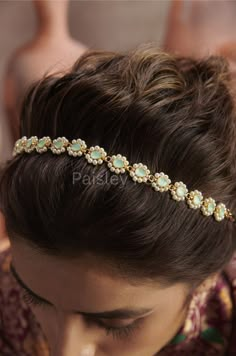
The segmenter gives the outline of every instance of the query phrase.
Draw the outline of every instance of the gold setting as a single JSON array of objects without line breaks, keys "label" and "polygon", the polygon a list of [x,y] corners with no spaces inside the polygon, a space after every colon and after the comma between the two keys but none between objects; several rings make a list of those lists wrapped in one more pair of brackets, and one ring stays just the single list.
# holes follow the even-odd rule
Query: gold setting
[{"label": "gold setting", "polygon": [[171,189],[172,198],[177,201],[184,201],[186,198],[188,191],[188,190],[185,184],[181,181],[179,182],[175,182],[174,185],[172,185],[170,189]]},{"label": "gold setting", "polygon": [[201,207],[202,206],[203,196],[201,192],[197,190],[195,190],[190,192],[186,199],[189,206],[193,209],[197,209]]},{"label": "gold setting", "polygon": [[54,139],[50,148],[53,153],[56,154],[60,154],[65,152],[67,147],[69,143],[69,141],[64,137],[59,137],[56,139]]},{"label": "gold setting", "polygon": [[47,151],[48,151],[49,148],[51,144],[51,140],[50,137],[46,136],[48,137],[44,137],[38,140],[36,147],[36,151],[39,153],[43,153]]},{"label": "gold setting", "polygon": [[107,165],[109,169],[113,172],[117,174],[125,173],[127,168],[129,164],[129,163],[126,157],[119,154],[117,155],[113,155],[111,156],[109,161]]},{"label": "gold setting", "polygon": [[73,139],[71,143],[70,142],[67,148],[68,154],[75,157],[80,156],[78,157],[82,156],[87,148],[86,142],[80,139],[76,139],[78,140]]},{"label": "gold setting", "polygon": [[20,153],[24,152],[24,148],[27,141],[27,137],[25,136],[21,137],[23,138],[18,139],[15,143],[13,151],[13,157]]},{"label": "gold setting", "polygon": [[91,163],[95,165],[102,164],[104,160],[107,155],[107,154],[104,149],[99,146],[94,146],[96,147],[91,146],[93,147],[90,147],[88,153],[85,154],[85,158],[87,159],[88,163]]},{"label": "gold setting", "polygon": [[171,181],[169,178],[170,177],[162,172],[160,173],[155,173],[154,178],[155,176],[155,180],[151,184],[155,191],[159,191],[161,192],[168,191],[170,187]]},{"label": "gold setting", "polygon": [[55,154],[60,154],[67,151],[69,155],[76,157],[84,156],[88,162],[94,165],[99,165],[105,162],[110,171],[118,174],[128,172],[134,182],[150,184],[154,189],[155,191],[162,192],[170,191],[173,200],[179,201],[186,201],[190,209],[199,209],[204,216],[213,216],[215,220],[219,222],[225,219],[227,219],[236,224],[236,220],[231,211],[222,203],[218,203],[211,197],[204,198],[201,192],[197,190],[191,191],[189,192],[187,187],[182,181],[176,182],[172,184],[169,176],[162,172],[151,174],[147,166],[141,163],[135,163],[129,166],[129,162],[126,157],[119,154],[110,156],[108,156],[106,152],[102,147],[98,146],[87,148],[86,142],[79,138],[75,139],[70,142],[64,137],[59,137],[53,140],[47,136],[40,138],[33,136],[29,138],[24,136],[16,141],[12,153],[13,157],[24,152],[30,153],[34,150],[39,153],[43,153],[49,150]]},{"label": "gold setting", "polygon": [[35,148],[38,142],[38,140],[37,136],[33,136],[28,139],[27,140],[24,144],[24,151],[28,153],[31,153]]},{"label": "gold setting", "polygon": [[201,210],[204,215],[207,216],[213,215],[214,211],[216,207],[216,203],[214,199],[212,198],[207,198],[203,200],[203,203],[201,207]]},{"label": "gold setting", "polygon": [[221,221],[225,218],[226,214],[225,216],[227,210],[225,205],[226,204],[220,203],[216,206],[214,213],[215,218],[217,221]]},{"label": "gold setting", "polygon": [[134,163],[129,173],[133,180],[134,181],[140,183],[145,182],[145,183],[147,182],[149,177],[150,171],[147,166],[141,163]]}]

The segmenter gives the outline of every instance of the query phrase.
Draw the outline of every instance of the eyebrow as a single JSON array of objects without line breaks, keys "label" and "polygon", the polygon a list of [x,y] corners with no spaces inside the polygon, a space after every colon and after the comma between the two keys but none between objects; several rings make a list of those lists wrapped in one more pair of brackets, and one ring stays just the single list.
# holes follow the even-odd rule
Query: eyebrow
[{"label": "eyebrow", "polygon": [[[143,316],[153,310],[152,308],[146,308],[141,308],[131,309],[127,308],[117,309],[110,311],[105,311],[92,313],[86,312],[76,311],[72,311],[73,314],[80,314],[87,317],[98,318],[111,319],[115,318],[120,319],[126,319]],[[42,303],[52,306],[55,306],[51,302],[40,296],[31,290],[22,280],[17,273],[15,268],[11,261],[10,266],[10,271],[16,280],[23,289],[34,298],[38,300]]]}]

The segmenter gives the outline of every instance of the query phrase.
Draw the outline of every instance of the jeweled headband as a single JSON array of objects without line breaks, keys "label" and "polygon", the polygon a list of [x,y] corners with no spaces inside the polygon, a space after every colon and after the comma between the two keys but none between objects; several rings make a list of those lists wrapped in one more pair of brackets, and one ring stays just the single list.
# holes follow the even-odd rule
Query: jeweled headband
[{"label": "jeweled headband", "polygon": [[146,183],[151,185],[155,191],[162,192],[170,191],[172,198],[176,201],[186,201],[189,207],[193,209],[200,209],[201,213],[206,216],[212,216],[219,222],[226,218],[235,223],[236,221],[230,210],[226,208],[225,204],[221,203],[217,203],[212,197],[203,198],[202,192],[195,190],[189,192],[185,184],[181,181],[172,184],[168,176],[163,172],[151,174],[147,166],[141,163],[137,163],[130,165],[126,157],[119,154],[109,156],[104,149],[99,146],[94,146],[87,148],[86,142],[81,139],[75,139],[70,142],[64,137],[59,137],[53,140],[49,137],[38,138],[36,135],[29,138],[24,136],[15,142],[13,152],[13,156],[24,152],[28,153],[35,151],[41,154],[49,150],[54,154],[60,154],[66,152],[71,156],[78,157],[84,156],[88,163],[95,165],[99,165],[105,162],[110,170],[117,174],[123,174],[127,172],[135,182],[142,183]]}]

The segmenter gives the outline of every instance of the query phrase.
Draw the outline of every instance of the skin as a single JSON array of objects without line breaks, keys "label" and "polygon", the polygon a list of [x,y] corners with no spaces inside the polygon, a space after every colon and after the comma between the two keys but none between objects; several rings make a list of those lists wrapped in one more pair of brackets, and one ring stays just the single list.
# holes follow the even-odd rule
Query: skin
[{"label": "skin", "polygon": [[[75,260],[58,258],[44,254],[23,239],[11,240],[7,234],[4,214],[0,210],[0,236],[6,236],[11,247],[13,274],[18,284],[20,277],[21,282],[33,292],[51,303],[42,305],[29,305],[39,323],[47,339],[50,351],[50,356],[154,356],[174,337],[185,320],[190,300],[186,304],[186,298],[190,293],[189,287],[184,284],[177,284],[165,287],[160,283],[152,281],[141,281],[124,279],[109,265],[97,257],[88,254],[79,257]],[[128,336],[119,337],[107,332],[100,324],[110,327],[120,327],[129,325],[134,322],[139,322],[138,327]],[[93,315],[91,314],[128,308],[133,310],[150,309],[137,316],[109,316]],[[212,283],[212,278],[217,278],[217,273],[202,283],[197,289],[208,288]],[[26,290],[19,284],[22,292]]]},{"label": "skin", "polygon": [[[157,282],[136,284],[113,273],[107,273],[112,270],[102,261],[91,255],[84,255],[76,260],[64,259],[43,254],[22,240],[12,241],[12,264],[21,280],[36,294],[51,302],[53,305],[37,306],[30,306],[40,324],[48,342],[52,356],[153,356],[161,350],[175,335],[185,319],[188,306],[186,299],[189,292],[188,287],[184,284],[177,284],[166,287]],[[147,308],[151,310],[135,317],[115,317],[111,318],[86,316],[80,313],[96,313],[124,308],[133,309]],[[98,324],[99,322],[111,327],[120,327],[128,325],[135,321],[140,322],[138,327],[129,336],[115,337],[111,334],[107,335],[106,330]],[[75,314],[74,311],[80,312]]]}]

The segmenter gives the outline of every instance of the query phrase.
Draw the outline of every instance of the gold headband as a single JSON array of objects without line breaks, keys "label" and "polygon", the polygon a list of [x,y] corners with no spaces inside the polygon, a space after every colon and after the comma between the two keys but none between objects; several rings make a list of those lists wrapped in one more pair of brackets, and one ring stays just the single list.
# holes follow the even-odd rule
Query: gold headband
[{"label": "gold headband", "polygon": [[29,153],[35,150],[37,153],[43,153],[49,150],[54,154],[60,154],[65,152],[74,157],[81,157],[83,154],[88,162],[94,165],[99,165],[106,162],[109,169],[116,174],[121,174],[128,172],[134,181],[140,183],[146,183],[151,185],[155,191],[163,192],[170,191],[173,199],[177,201],[186,201],[189,207],[193,209],[200,209],[203,215],[208,216],[213,216],[217,222],[221,221],[225,218],[235,223],[236,221],[231,212],[223,203],[216,203],[214,199],[210,197],[203,199],[203,195],[200,191],[196,190],[189,192],[186,186],[182,181],[172,184],[168,176],[162,172],[153,174],[150,174],[150,171],[147,166],[141,163],[136,163],[130,166],[126,157],[119,154],[110,156],[108,156],[105,150],[98,146],[87,148],[86,142],[81,139],[75,139],[70,142],[64,137],[59,137],[53,140],[49,137],[38,138],[36,135],[29,138],[25,136],[16,141],[13,151],[13,156],[24,152]]}]

